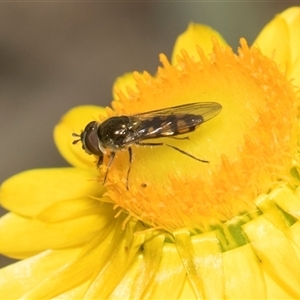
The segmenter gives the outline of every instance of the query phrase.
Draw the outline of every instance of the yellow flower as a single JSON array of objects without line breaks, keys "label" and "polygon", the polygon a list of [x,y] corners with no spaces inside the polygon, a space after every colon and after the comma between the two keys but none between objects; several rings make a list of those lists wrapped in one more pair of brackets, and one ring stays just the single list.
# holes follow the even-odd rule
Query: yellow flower
[{"label": "yellow flower", "polygon": [[[145,72],[129,74],[118,79],[114,86],[113,109],[88,106],[74,108],[65,115],[55,129],[54,136],[60,152],[73,167],[27,171],[9,179],[1,186],[0,203],[11,212],[0,219],[0,253],[24,260],[0,270],[0,299],[16,298],[29,299],[107,299],[194,299],[199,298],[228,299],[300,298],[300,182],[298,144],[299,134],[298,115],[300,76],[300,8],[293,7],[283,12],[265,27],[250,49],[244,39],[236,56],[217,32],[203,25],[191,24],[177,40],[171,62],[161,53],[160,60],[162,64],[154,78]],[[167,146],[152,147],[132,145],[133,158],[130,165],[127,151],[117,151],[103,187],[103,177],[110,159],[109,152],[104,155],[104,164],[97,170],[95,162],[99,158],[85,153],[78,144],[72,146],[72,132],[78,133],[92,120],[102,121],[116,115],[131,115],[193,102],[219,102],[223,108],[218,115],[187,135],[188,140],[166,138],[152,141],[169,144],[210,163],[200,162]],[[132,171],[127,178],[129,165]]]}]

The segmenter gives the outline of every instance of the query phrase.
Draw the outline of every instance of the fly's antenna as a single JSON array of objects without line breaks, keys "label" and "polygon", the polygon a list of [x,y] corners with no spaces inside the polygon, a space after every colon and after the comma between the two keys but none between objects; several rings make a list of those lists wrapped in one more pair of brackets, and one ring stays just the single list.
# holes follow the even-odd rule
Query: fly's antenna
[{"label": "fly's antenna", "polygon": [[74,145],[78,143],[80,140],[81,142],[81,135],[76,133],[72,133],[72,136],[75,137],[79,137],[79,139],[73,141],[72,144]]}]

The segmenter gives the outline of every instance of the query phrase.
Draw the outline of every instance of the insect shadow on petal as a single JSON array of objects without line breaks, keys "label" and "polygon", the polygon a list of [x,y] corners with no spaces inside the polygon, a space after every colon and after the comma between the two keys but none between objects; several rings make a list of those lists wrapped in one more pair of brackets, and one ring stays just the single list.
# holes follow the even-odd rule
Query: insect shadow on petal
[{"label": "insect shadow on petal", "polygon": [[92,154],[98,156],[97,167],[101,166],[108,149],[110,152],[110,156],[103,182],[105,185],[109,169],[115,157],[117,151],[127,149],[129,156],[129,167],[127,171],[126,182],[126,187],[128,191],[128,183],[132,162],[132,150],[131,145],[150,146],[166,146],[175,150],[202,163],[208,163],[209,161],[198,158],[177,147],[164,142],[146,142],[150,140],[169,137],[181,139],[180,135],[186,134],[194,131],[203,123],[215,117],[221,111],[222,107],[219,103],[213,102],[196,102],[142,113],[128,116],[116,116],[109,118],[103,122],[91,121],[80,134],[72,133],[73,137],[77,137],[80,139],[73,140],[73,145],[81,140],[83,150],[88,154]]}]

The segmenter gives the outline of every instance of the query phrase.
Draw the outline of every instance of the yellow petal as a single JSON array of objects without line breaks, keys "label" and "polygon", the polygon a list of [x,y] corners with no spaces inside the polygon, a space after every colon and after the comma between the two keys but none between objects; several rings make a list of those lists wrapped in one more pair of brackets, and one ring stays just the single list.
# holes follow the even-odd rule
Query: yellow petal
[{"label": "yellow petal", "polygon": [[26,293],[25,299],[50,299],[83,284],[88,281],[94,278],[103,267],[108,262],[113,251],[117,246],[123,231],[116,232],[115,229],[116,225],[120,226],[121,219],[116,222],[113,222],[103,231],[95,236],[95,238],[88,243],[85,243],[78,257],[67,265],[61,268],[57,268],[57,270],[48,276],[39,281],[41,282]]},{"label": "yellow petal", "polygon": [[293,240],[296,245],[298,248],[299,250],[300,248],[300,221],[297,221],[296,223],[291,226],[291,231],[293,235]]},{"label": "yellow petal", "polygon": [[29,290],[39,284],[42,278],[46,278],[60,267],[67,265],[78,255],[80,249],[69,249],[65,250],[49,250],[42,253],[29,259],[21,261],[0,270],[0,299],[20,299]]},{"label": "yellow petal", "polygon": [[140,256],[135,257],[131,266],[129,267],[124,276],[120,282],[117,286],[115,290],[106,298],[115,300],[120,299],[120,300],[141,299],[139,298],[135,298],[131,296],[131,291],[138,287],[137,283],[133,280],[139,275],[140,268],[139,267],[141,264],[143,259],[142,255],[138,255]]},{"label": "yellow petal", "polygon": [[99,115],[106,115],[105,109],[97,106],[89,106],[82,106],[76,107],[72,109],[63,116],[59,124],[55,126],[54,133],[54,139],[58,149],[63,157],[72,165],[82,168],[95,168],[95,159],[93,155],[88,155],[82,150],[80,142],[75,145],[71,143],[78,138],[72,136],[72,133],[80,134],[85,127],[88,123],[94,120],[99,120]]},{"label": "yellow petal", "polygon": [[113,217],[112,215],[113,211],[111,206],[106,210],[104,212],[104,202],[93,199],[90,199],[86,197],[85,198],[75,199],[66,200],[57,202],[50,206],[44,210],[39,214],[35,217],[40,221],[48,223],[52,223],[59,222],[72,219],[73,218],[77,218],[94,214],[98,214],[105,215],[109,220]]},{"label": "yellow petal", "polygon": [[186,273],[180,256],[176,247],[173,243],[165,243],[163,250],[162,258],[160,262],[159,270],[155,273],[155,277],[152,284],[149,288],[145,294],[145,299],[178,299],[182,291],[184,280],[186,277]]},{"label": "yellow petal", "polygon": [[[136,235],[131,234],[135,231],[139,231],[136,227],[134,231],[130,231],[135,227],[136,223],[133,222],[128,224],[126,230],[121,233],[123,236],[119,236],[118,237],[116,233],[113,238],[113,243],[110,244],[103,256],[107,258],[103,261],[104,264],[102,269],[95,278],[88,291],[85,296],[88,299],[106,299],[109,295],[120,282],[132,263],[136,260],[141,246],[144,240],[144,234]],[[111,278],[108,282],[107,278]]]},{"label": "yellow petal", "polygon": [[265,26],[253,44],[260,48],[265,55],[272,57],[282,70],[286,71],[288,77],[294,79],[294,83],[300,87],[300,38],[299,40],[300,32],[300,7],[291,7],[275,17],[272,21]]},{"label": "yellow petal", "polygon": [[84,283],[79,285],[72,289],[72,288],[69,290],[61,294],[60,294],[56,297],[51,298],[51,300],[61,300],[80,299],[84,299],[84,295],[90,283],[91,282],[87,281]]},{"label": "yellow petal", "polygon": [[252,248],[250,244],[230,250],[223,253],[223,264],[224,272],[225,292],[226,298],[233,299],[266,299],[266,288],[264,283],[264,279],[259,260]]},{"label": "yellow petal", "polygon": [[292,80],[292,83],[296,85],[298,87],[300,87],[300,55],[295,62],[293,64],[288,73],[289,78],[293,79]]},{"label": "yellow petal", "polygon": [[288,27],[285,21],[279,15],[269,23],[265,26],[256,39],[253,45],[257,47],[267,56],[275,60],[281,70],[285,70],[289,68],[291,55],[290,50],[290,39]]},{"label": "yellow petal", "polygon": [[[131,290],[129,294],[132,299],[139,299],[144,298],[144,291],[147,291],[147,287],[152,283],[155,276],[159,268],[162,257],[163,251],[163,246],[165,238],[165,235],[163,234],[156,236],[151,235],[151,232],[148,239],[147,235],[145,239],[149,242],[143,244],[143,258],[141,262],[136,270],[135,276],[132,276],[133,284]],[[110,296],[113,298],[115,292]]]},{"label": "yellow petal", "polygon": [[293,79],[293,83],[299,87],[300,87],[300,38],[299,40],[300,32],[300,7],[291,7],[286,10],[280,14],[280,17],[284,19],[288,27],[289,34],[290,60],[290,68],[286,71],[289,78]]},{"label": "yellow petal", "polygon": [[[276,204],[286,212],[298,219],[300,219],[300,206],[299,195],[298,196],[295,194],[293,192],[288,186],[283,186],[281,187],[273,190],[268,196],[269,199],[274,200]],[[299,190],[298,189],[298,194],[299,194]]]},{"label": "yellow petal", "polygon": [[56,223],[46,223],[33,219],[24,218],[12,213],[9,213],[0,219],[0,252],[8,256],[16,258],[24,258],[38,253],[47,249],[57,249],[71,247],[77,247],[90,240],[108,223],[108,219],[104,214],[96,213],[91,215]]},{"label": "yellow petal", "polygon": [[206,55],[212,53],[213,45],[212,41],[212,37],[216,38],[220,45],[226,45],[227,43],[219,33],[210,27],[202,24],[190,23],[186,31],[180,35],[178,37],[174,46],[171,62],[173,64],[177,63],[177,56],[182,54],[181,53],[182,48],[187,51],[190,57],[198,59],[199,55],[197,51],[197,45],[201,47]]},{"label": "yellow petal", "polygon": [[196,268],[201,275],[203,282],[204,294],[207,299],[222,299],[224,294],[224,283],[223,262],[222,255],[220,247],[220,242],[216,235],[215,231],[211,232],[198,235],[194,236],[191,238],[195,254],[195,258]]},{"label": "yellow petal", "polygon": [[207,297],[203,295],[204,285],[203,280],[201,277],[200,271],[197,267],[197,259],[190,237],[190,232],[186,229],[182,229],[174,231],[174,236],[177,248],[180,255],[182,257],[182,261],[185,268],[196,297],[198,299]]},{"label": "yellow petal", "polygon": [[282,285],[289,295],[290,294],[296,298],[300,298],[300,271],[299,269],[300,261],[292,244],[292,240],[279,229],[278,230],[277,225],[272,224],[268,217],[263,215],[243,225],[244,230],[248,237],[257,255],[262,262],[262,266],[278,284]]},{"label": "yellow petal", "polygon": [[297,59],[298,61],[300,57],[300,38],[299,40],[300,32],[300,7],[291,7],[286,10],[279,15],[282,19],[283,18],[286,23],[288,27],[289,33],[289,40],[291,52],[291,61],[292,67],[295,63]]},{"label": "yellow petal", "polygon": [[142,254],[136,256],[133,262],[128,269],[120,282],[111,294],[110,293],[109,299],[145,299],[144,292],[151,283],[154,276],[160,263],[161,259],[162,252],[162,248],[165,237],[164,235],[154,236],[144,245]]},{"label": "yellow petal", "polygon": [[267,270],[263,269],[264,278],[264,282],[267,290],[267,295],[265,299],[277,300],[282,299],[286,300],[290,299],[291,300],[295,300],[296,298],[286,289],[284,285],[281,284],[276,278],[272,277],[272,274]]},{"label": "yellow petal", "polygon": [[90,196],[100,197],[104,191],[103,187],[95,180],[96,176],[96,171],[79,169],[71,168],[56,168],[54,169],[41,169],[25,171],[10,178],[3,183],[1,187],[0,194],[1,204],[7,209],[25,216],[36,216],[49,206],[63,200],[77,199]]}]

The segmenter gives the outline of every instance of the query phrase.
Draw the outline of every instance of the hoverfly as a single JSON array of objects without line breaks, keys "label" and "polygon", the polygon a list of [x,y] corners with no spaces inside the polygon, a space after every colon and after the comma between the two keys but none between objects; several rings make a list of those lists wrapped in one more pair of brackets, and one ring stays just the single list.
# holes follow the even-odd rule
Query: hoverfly
[{"label": "hoverfly", "polygon": [[207,160],[200,159],[192,155],[177,147],[164,142],[143,142],[146,140],[170,137],[172,138],[187,139],[187,137],[180,138],[176,136],[189,133],[195,130],[198,126],[214,117],[221,111],[222,107],[219,103],[213,102],[196,102],[152,111],[128,116],[117,116],[109,118],[101,123],[95,121],[91,121],[80,134],[72,133],[73,137],[79,137],[79,139],[73,141],[73,145],[81,140],[83,149],[88,154],[92,154],[98,156],[97,168],[103,163],[103,158],[109,149],[110,156],[103,184],[105,183],[109,169],[115,157],[116,151],[127,149],[129,156],[129,167],[127,173],[127,179],[126,186],[128,190],[128,182],[132,161],[132,150],[131,145],[150,146],[166,146],[171,148],[200,162],[208,163]]}]

